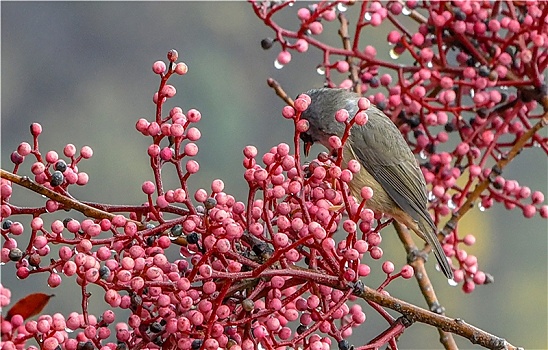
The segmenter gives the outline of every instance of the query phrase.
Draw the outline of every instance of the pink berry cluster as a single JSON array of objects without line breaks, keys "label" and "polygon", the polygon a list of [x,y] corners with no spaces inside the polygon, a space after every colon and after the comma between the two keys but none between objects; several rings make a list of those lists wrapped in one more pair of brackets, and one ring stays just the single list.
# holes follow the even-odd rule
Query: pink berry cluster
[{"label": "pink berry cluster", "polygon": [[[0,184],[2,231],[2,236],[5,240],[1,250],[1,262],[6,263],[10,261],[16,261],[17,275],[20,279],[28,277],[31,270],[39,266],[42,258],[50,254],[49,237],[40,234],[44,226],[44,222],[40,215],[66,209],[68,208],[63,204],[51,199],[46,200],[43,206],[32,208],[18,208],[9,204],[13,189],[13,185],[10,180],[2,178]],[[30,128],[33,139],[33,146],[26,142],[21,142],[15,151],[11,155],[11,159],[14,164],[13,174],[20,170],[20,165],[27,159],[32,158],[33,162],[30,168],[34,182],[44,188],[58,193],[65,196],[69,196],[69,187],[72,185],[85,186],[89,179],[88,174],[79,170],[78,165],[81,160],[92,158],[93,150],[88,146],[84,146],[78,151],[75,145],[67,144],[63,150],[63,154],[66,159],[62,159],[56,151],[52,150],[43,155],[39,148],[38,138],[42,131],[41,124],[33,123]],[[12,214],[26,214],[34,216],[30,223],[32,232],[29,246],[24,253],[18,246],[16,237],[22,235],[24,230],[23,224],[18,221],[13,221],[9,219]],[[52,235],[59,235],[64,229],[62,222],[57,222],[52,228]],[[52,273],[49,283],[53,286],[59,285],[60,281],[58,274]],[[28,259],[21,259],[26,255]]]},{"label": "pink berry cluster", "polygon": [[[548,110],[548,88],[545,80],[548,61],[548,36],[545,19],[548,15],[548,3],[541,1],[453,1],[368,1],[358,2],[345,0],[317,3],[294,9],[295,2],[250,1],[255,14],[275,32],[275,39],[266,38],[261,43],[265,50],[277,43],[282,47],[274,66],[281,68],[291,62],[291,51],[302,53],[313,47],[323,52],[316,71],[324,76],[326,86],[353,89],[365,95],[395,122],[415,153],[420,155],[422,169],[429,187],[430,206],[438,224],[454,215],[459,218],[463,207],[479,183],[488,182],[488,186],[475,197],[481,211],[499,202],[509,209],[519,209],[527,219],[537,215],[548,219],[548,210],[543,193],[503,176],[504,160],[519,153],[545,160],[548,153],[548,138],[538,131],[548,120],[544,111]],[[463,239],[455,222],[446,233],[444,250],[457,264],[455,282],[463,282],[463,289],[467,292],[490,280],[479,268],[476,257],[467,254],[464,246],[475,243],[469,234]],[[289,30],[278,24],[274,18],[287,11],[296,11],[297,29]],[[342,39],[340,46],[325,43],[322,34],[330,26],[329,31],[338,30]],[[386,37],[386,46],[374,47],[367,40],[373,36]],[[351,29],[348,19],[352,8],[359,15]]]},{"label": "pink berry cluster", "polygon": [[[322,153],[313,163],[303,165],[300,160],[299,133],[307,130],[308,122],[299,118],[310,102],[309,96],[301,95],[293,107],[286,106],[281,114],[295,123],[295,147],[280,143],[261,157],[254,146],[245,146],[243,165],[250,192],[244,202],[225,192],[223,180],[213,179],[210,189],[191,189],[188,185],[189,176],[199,173],[200,164],[194,159],[198,151],[200,111],[173,107],[164,115],[163,104],[177,92],[167,81],[173,74],[184,75],[188,69],[184,63],[177,63],[178,53],[170,49],[167,64],[159,60],[153,64],[153,71],[160,76],[161,84],[153,99],[157,109],[154,118],[137,120],[136,129],[152,140],[146,154],[153,174],[141,187],[145,199],[142,205],[128,206],[78,202],[70,194],[71,184],[85,185],[89,177],[77,168],[81,160],[92,156],[92,149],[85,145],[78,153],[71,143],[64,148],[65,161],[53,150],[43,156],[38,146],[38,137],[42,131],[39,124],[32,124],[33,147],[23,141],[12,155],[14,170],[10,173],[2,170],[1,198],[2,212],[2,264],[15,263],[17,277],[24,280],[40,273],[48,274],[48,284],[52,289],[74,280],[81,288],[82,309],[68,314],[39,315],[37,320],[18,314],[2,319],[2,348],[7,350],[24,348],[52,350],[109,349],[255,349],[260,345],[265,348],[351,349],[347,339],[356,327],[362,326],[366,317],[361,307],[353,302],[363,287],[359,279],[370,274],[369,259],[382,259],[380,218],[365,206],[373,194],[370,188],[364,188],[359,199],[348,196],[348,183],[361,166],[353,161],[344,170],[339,162]],[[11,194],[18,184],[24,186],[31,182],[30,189],[48,197],[44,204],[30,208],[11,203]],[[413,277],[414,271],[408,264],[397,269],[391,261],[382,263],[383,282],[377,289],[382,292],[393,279]],[[341,112],[338,118],[349,130],[353,123],[366,123],[369,101],[364,98],[360,103],[360,112],[352,118]],[[85,219],[49,219],[48,214],[74,208],[86,215]],[[176,188],[165,188],[161,177],[173,167],[180,181]],[[30,166],[34,181],[18,176],[28,155],[35,161]],[[10,289],[0,287],[0,306],[10,305]],[[108,304],[102,315],[94,315],[89,310],[89,304]],[[16,219],[23,215],[32,215],[27,229]],[[91,285],[103,289],[104,295],[88,292]],[[343,139],[333,138],[333,144],[341,148],[348,134]],[[121,319],[117,312],[127,310],[129,317]],[[51,248],[54,244],[61,247],[55,253]]]}]

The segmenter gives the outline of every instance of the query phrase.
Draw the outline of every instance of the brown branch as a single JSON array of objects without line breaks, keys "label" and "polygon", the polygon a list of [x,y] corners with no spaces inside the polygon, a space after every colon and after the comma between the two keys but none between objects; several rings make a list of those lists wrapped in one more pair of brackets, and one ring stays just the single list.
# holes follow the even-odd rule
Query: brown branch
[{"label": "brown branch", "polygon": [[[64,205],[68,209],[72,209],[80,212],[86,216],[97,219],[105,219],[112,220],[116,215],[99,209],[98,209],[66,196],[52,190],[33,181],[26,176],[20,176],[0,168],[0,173],[1,177],[28,189],[36,193],[40,194]],[[135,223],[140,230],[145,228],[143,224],[137,221],[126,219]]]},{"label": "brown branch", "polygon": [[533,137],[535,133],[548,124],[548,111],[543,116],[541,120],[526,132],[517,140],[512,148],[505,157],[501,158],[492,168],[490,176],[477,185],[464,204],[455,212],[453,214],[451,218],[446,224],[440,234],[447,236],[456,226],[458,222],[473,206],[475,200],[479,198],[482,192],[487,189],[490,184],[493,180],[495,175],[497,175],[501,173],[504,167],[508,165],[521,151],[526,142]]},{"label": "brown branch", "polygon": [[[408,263],[414,268],[415,276],[422,294],[427,302],[429,309],[437,314],[445,315],[445,308],[442,306],[437,297],[433,286],[429,278],[424,265],[424,258],[416,253],[420,251],[416,246],[408,230],[398,223],[394,221],[394,225],[397,233],[404,246],[408,257],[413,257],[412,259],[408,258]],[[452,334],[438,328],[438,330],[440,337],[440,342],[444,345],[445,349],[458,349]]]},{"label": "brown branch", "polygon": [[[338,17],[341,24],[340,28],[338,33],[342,40],[343,46],[344,49],[350,52],[352,48],[349,35],[349,23],[347,17],[341,12]],[[346,56],[346,60],[349,65],[350,69],[350,78],[353,82],[354,92],[355,92],[361,95],[361,86],[359,83],[359,78],[358,74],[359,70],[359,66],[355,64],[351,56]]]},{"label": "brown branch", "polygon": [[459,318],[453,319],[421,308],[391,296],[386,295],[366,286],[363,291],[358,296],[366,300],[372,301],[384,307],[389,308],[402,314],[409,320],[413,322],[418,322],[430,325],[447,332],[453,333],[468,339],[474,344],[477,344],[490,349],[495,349],[518,350],[519,348],[510,344],[504,339],[491,334],[469,324]]},{"label": "brown branch", "polygon": [[[423,16],[422,14],[415,10],[410,10],[409,8],[410,12],[409,17],[411,18],[420,24],[424,24],[428,22],[428,19]],[[398,1],[403,7],[407,7],[407,4],[402,0],[398,0]]]},{"label": "brown branch", "polygon": [[[467,339],[472,343],[491,349],[519,350],[521,349],[509,343],[504,339],[491,334],[465,322],[465,321],[459,318],[450,318],[444,315],[427,310],[371,288],[363,285],[363,290],[356,292],[357,287],[353,284],[349,285],[341,285],[341,279],[337,276],[331,276],[320,273],[317,271],[294,266],[288,269],[271,269],[261,272],[261,274],[254,278],[260,278],[276,276],[289,276],[306,281],[313,280],[317,282],[340,290],[344,292],[348,292],[348,288],[352,288],[356,296],[368,301],[393,310],[403,315],[405,319],[411,323],[418,322],[438,328],[442,337],[442,342],[447,349],[457,349],[451,334],[455,334]],[[254,279],[251,271],[235,273],[227,273],[217,271],[211,276],[215,278],[227,278],[232,281],[237,280],[248,281]],[[406,323],[405,328],[411,325]],[[247,282],[242,284],[247,286]]]},{"label": "brown branch", "polygon": [[274,89],[277,95],[284,100],[287,105],[292,106],[293,106],[293,101],[287,94],[276,80],[272,78],[267,78],[267,83],[270,87]]}]

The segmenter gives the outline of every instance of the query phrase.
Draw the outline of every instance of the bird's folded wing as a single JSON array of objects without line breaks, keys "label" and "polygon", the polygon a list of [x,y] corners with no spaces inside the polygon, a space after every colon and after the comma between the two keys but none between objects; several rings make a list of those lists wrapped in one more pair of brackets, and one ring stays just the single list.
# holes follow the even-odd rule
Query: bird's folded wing
[{"label": "bird's folded wing", "polygon": [[[406,212],[418,221],[420,217],[426,220],[432,228],[436,228],[426,208],[427,199],[426,194],[426,188],[423,176],[414,156],[397,128],[388,117],[383,115],[375,118],[369,117],[368,123],[363,126],[354,126],[350,137],[352,149],[363,167],[377,180],[392,199]],[[359,127],[363,130],[353,130]],[[373,113],[369,109],[367,113]]]}]

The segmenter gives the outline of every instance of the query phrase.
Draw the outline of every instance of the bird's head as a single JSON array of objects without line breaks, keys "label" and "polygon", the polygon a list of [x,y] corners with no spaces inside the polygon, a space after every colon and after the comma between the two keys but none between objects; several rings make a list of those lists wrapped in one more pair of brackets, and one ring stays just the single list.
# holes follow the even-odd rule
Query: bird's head
[{"label": "bird's head", "polygon": [[319,142],[331,151],[329,144],[329,137],[334,135],[342,137],[344,133],[345,127],[344,123],[338,122],[335,118],[335,114],[338,110],[346,108],[352,117],[357,111],[357,105],[358,95],[343,89],[338,89],[323,88],[319,89],[313,89],[306,92],[311,100],[309,107],[302,113],[301,118],[309,121],[309,129],[305,132],[300,134],[300,138],[304,143],[304,150],[305,156],[308,156],[310,148],[315,142]]}]

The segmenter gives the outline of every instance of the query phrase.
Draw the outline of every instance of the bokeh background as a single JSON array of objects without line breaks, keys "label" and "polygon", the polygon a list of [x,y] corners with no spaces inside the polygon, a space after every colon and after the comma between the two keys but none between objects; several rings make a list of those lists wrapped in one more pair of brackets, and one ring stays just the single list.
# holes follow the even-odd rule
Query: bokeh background
[{"label": "bokeh background", "polygon": [[[193,188],[208,188],[213,179],[223,178],[227,191],[240,200],[246,198],[246,184],[243,178],[242,148],[251,143],[262,153],[281,142],[291,143],[291,123],[281,117],[282,102],[266,84],[268,76],[277,79],[291,96],[324,83],[314,67],[322,60],[319,51],[311,50],[303,55],[293,55],[293,61],[281,70],[274,69],[274,63],[279,47],[264,52],[259,45],[260,40],[273,34],[253,13],[250,5],[242,2],[1,2],[1,168],[12,170],[8,157],[22,140],[30,141],[29,124],[40,121],[44,129],[39,145],[43,152],[54,149],[61,153],[65,144],[91,145],[95,155],[78,166],[90,175],[89,185],[71,191],[78,199],[117,204],[139,204],[145,200],[140,188],[144,180],[152,179],[146,150],[150,140],[136,132],[134,126],[137,118],[153,119],[154,108],[151,98],[160,81],[150,68],[155,60],[164,59],[168,49],[177,48],[180,59],[189,65],[189,74],[171,80],[179,92],[167,105],[199,109],[204,117],[198,126],[202,132],[197,159],[202,169],[191,181]],[[459,317],[470,323],[528,349],[547,349],[547,223],[538,216],[526,221],[520,211],[507,211],[498,204],[491,210],[482,213],[476,209],[462,222],[461,233],[474,233],[478,237],[477,244],[468,251],[479,256],[481,268],[495,276],[495,284],[478,287],[474,293],[465,296],[458,287],[452,287],[428,264],[439,297],[450,317]],[[46,275],[32,276],[25,280],[16,280],[12,263],[1,267],[1,283],[13,291],[12,303],[28,293],[39,291],[57,294],[43,312],[66,314],[79,309],[79,290],[70,287],[75,281],[67,281],[53,291],[46,285]],[[547,194],[547,157],[539,151],[527,150],[504,171],[506,176]],[[436,330],[416,323],[400,339],[402,349],[440,349]],[[390,294],[421,306],[425,304],[413,281],[405,283],[397,281],[389,287]],[[353,335],[356,344],[371,339],[387,326],[367,307],[368,325]],[[404,264],[404,251],[393,235],[387,232],[384,236],[385,257],[375,268],[386,258]],[[15,188],[14,202],[29,205],[43,203],[44,199],[23,189]],[[368,44],[376,46],[380,55],[387,56],[388,50],[381,27],[381,35],[367,36]],[[106,308],[99,290],[93,290],[91,310],[102,310]],[[295,8],[279,18],[281,23],[296,29]],[[467,341],[456,337],[460,348],[476,348]],[[381,281],[371,278],[366,283],[375,288]],[[336,32],[325,35],[327,40],[336,40]],[[30,164],[25,164],[23,172],[28,174]]]}]

